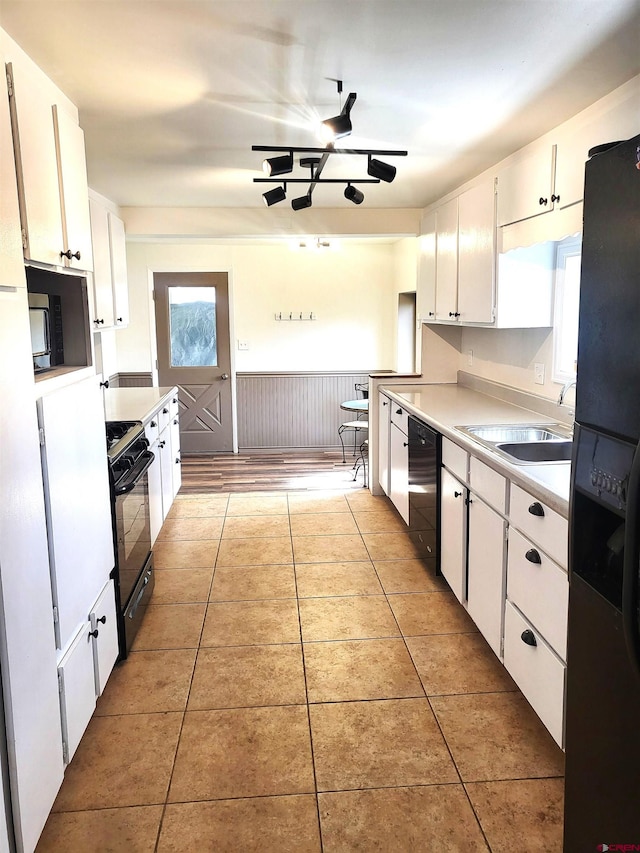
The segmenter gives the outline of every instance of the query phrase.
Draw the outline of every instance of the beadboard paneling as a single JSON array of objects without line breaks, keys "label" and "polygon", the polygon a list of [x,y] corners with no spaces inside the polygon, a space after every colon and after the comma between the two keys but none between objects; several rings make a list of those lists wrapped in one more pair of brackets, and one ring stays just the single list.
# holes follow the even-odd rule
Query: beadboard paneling
[{"label": "beadboard paneling", "polygon": [[240,449],[275,448],[327,448],[340,446],[337,431],[342,422],[355,419],[355,414],[340,409],[341,401],[356,399],[355,383],[368,383],[368,373],[311,373],[297,374],[252,373],[237,375],[238,444]]}]

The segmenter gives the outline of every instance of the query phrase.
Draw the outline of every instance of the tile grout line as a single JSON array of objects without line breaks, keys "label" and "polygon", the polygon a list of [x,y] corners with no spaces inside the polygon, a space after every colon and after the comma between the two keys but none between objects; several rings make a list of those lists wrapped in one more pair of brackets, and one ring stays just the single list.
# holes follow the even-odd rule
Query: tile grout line
[{"label": "tile grout line", "polygon": [[310,708],[306,664],[302,631],[302,623],[300,609],[300,599],[298,593],[298,584],[294,546],[293,539],[293,534],[291,528],[291,516],[289,498],[289,492],[287,492],[287,508],[288,512],[295,588],[296,594],[296,606],[298,617],[298,624],[300,636],[300,649],[305,687],[305,694],[310,750],[315,791],[316,813],[319,840],[320,844],[320,853],[324,850],[324,846],[322,836],[322,829],[315,758],[313,746],[313,736],[311,724]]}]

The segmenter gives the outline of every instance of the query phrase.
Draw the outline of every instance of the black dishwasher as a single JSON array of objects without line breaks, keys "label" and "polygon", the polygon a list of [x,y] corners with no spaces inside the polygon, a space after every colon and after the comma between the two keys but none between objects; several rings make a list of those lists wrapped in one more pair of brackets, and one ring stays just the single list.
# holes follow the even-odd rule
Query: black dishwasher
[{"label": "black dishwasher", "polygon": [[409,536],[422,554],[423,558],[432,559],[436,575],[440,573],[440,508],[439,504],[441,453],[441,435],[423,423],[409,416],[408,421],[408,477],[409,499]]}]

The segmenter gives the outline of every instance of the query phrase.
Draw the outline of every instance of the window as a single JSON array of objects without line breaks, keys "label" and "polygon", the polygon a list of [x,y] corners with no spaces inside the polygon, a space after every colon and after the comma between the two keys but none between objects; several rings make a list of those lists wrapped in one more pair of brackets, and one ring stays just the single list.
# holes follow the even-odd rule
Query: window
[{"label": "window", "polygon": [[555,280],[554,341],[554,361],[553,380],[562,383],[575,378],[577,362],[578,330],[579,298],[581,258],[581,237],[575,236],[559,242],[556,249]]},{"label": "window", "polygon": [[217,366],[216,305],[216,287],[201,287],[169,286],[170,347],[170,367],[188,367]]}]

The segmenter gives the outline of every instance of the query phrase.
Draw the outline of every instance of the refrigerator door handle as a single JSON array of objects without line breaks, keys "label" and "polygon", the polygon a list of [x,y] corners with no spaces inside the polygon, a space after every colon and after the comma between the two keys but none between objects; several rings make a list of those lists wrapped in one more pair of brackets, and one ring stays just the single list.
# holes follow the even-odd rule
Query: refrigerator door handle
[{"label": "refrigerator door handle", "polygon": [[636,672],[640,678],[640,626],[638,622],[638,586],[640,567],[640,538],[638,534],[638,525],[640,521],[640,444],[635,452],[629,476],[627,511],[626,510],[622,595],[622,606],[623,628],[628,654]]}]

